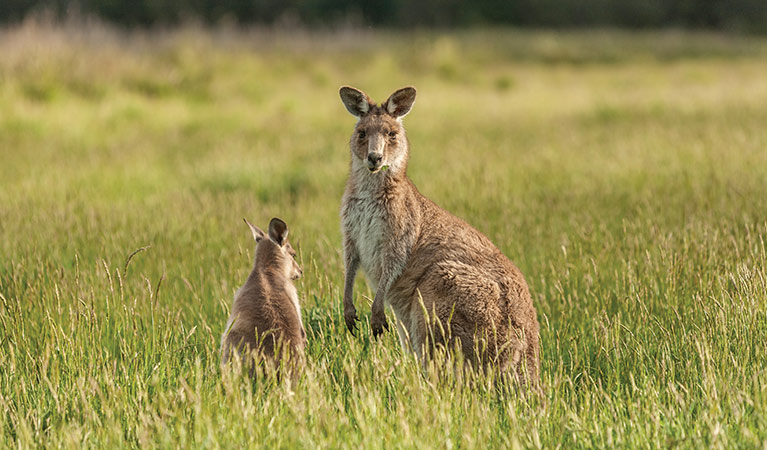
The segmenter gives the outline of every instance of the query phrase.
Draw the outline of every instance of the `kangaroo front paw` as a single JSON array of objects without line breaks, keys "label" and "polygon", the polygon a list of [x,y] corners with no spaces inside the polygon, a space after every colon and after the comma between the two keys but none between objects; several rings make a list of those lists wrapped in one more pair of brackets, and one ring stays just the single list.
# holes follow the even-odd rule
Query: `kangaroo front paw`
[{"label": "kangaroo front paw", "polygon": [[348,309],[345,309],[344,313],[344,317],[346,325],[349,330],[352,334],[356,336],[356,331],[358,327],[357,324],[358,320],[356,313],[356,309],[352,308]]},{"label": "kangaroo front paw", "polygon": [[386,319],[385,313],[380,315],[373,315],[371,318],[371,327],[373,335],[376,338],[381,335],[384,331],[389,329],[389,325]]}]

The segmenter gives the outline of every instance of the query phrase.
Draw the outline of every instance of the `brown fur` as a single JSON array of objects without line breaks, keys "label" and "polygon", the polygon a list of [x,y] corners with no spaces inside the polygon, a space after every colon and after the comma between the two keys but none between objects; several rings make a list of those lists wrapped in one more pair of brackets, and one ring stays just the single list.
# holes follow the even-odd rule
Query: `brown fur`
[{"label": "brown fur", "polygon": [[[468,361],[477,366],[492,366],[515,375],[522,382],[539,383],[539,326],[529,290],[522,273],[482,234],[465,222],[439,207],[421,194],[406,174],[409,146],[401,119],[410,109],[415,99],[415,91],[412,87],[399,90],[380,106],[371,102],[367,95],[353,88],[343,87],[340,93],[346,108],[359,119],[351,139],[351,165],[341,210],[345,263],[344,316],[350,331],[356,330],[356,311],[353,301],[353,285],[357,270],[361,267],[376,292],[372,308],[371,326],[375,336],[388,327],[383,304],[389,304],[394,311],[401,344],[423,359],[437,346],[460,346]],[[383,154],[382,160],[369,159],[369,154]],[[440,326],[429,327],[435,320]]]},{"label": "brown fur", "polygon": [[296,291],[292,281],[300,277],[302,272],[295,260],[295,252],[287,239],[287,226],[278,218],[271,220],[268,236],[245,220],[251,228],[256,244],[254,267],[245,283],[236,294],[227,326],[222,337],[222,363],[226,364],[236,352],[248,366],[265,360],[274,367],[279,367],[282,358],[289,357],[289,366],[291,370],[303,361],[303,355],[306,342],[306,336],[301,320]]}]

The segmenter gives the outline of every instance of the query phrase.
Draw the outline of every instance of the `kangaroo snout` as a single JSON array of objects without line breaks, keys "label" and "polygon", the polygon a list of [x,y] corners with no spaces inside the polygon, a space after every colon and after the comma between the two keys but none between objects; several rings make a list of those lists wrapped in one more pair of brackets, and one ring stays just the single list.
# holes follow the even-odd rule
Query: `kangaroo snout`
[{"label": "kangaroo snout", "polygon": [[368,168],[372,171],[376,170],[380,168],[383,157],[383,153],[369,153],[367,157],[367,162]]}]

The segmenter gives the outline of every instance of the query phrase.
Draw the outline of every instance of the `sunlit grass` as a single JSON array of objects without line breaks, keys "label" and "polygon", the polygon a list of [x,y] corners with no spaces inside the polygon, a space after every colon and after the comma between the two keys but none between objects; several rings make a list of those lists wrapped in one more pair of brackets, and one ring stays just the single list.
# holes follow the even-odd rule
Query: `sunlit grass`
[{"label": "sunlit grass", "polygon": [[[94,26],[65,28],[28,25],[0,35],[0,445],[243,447],[464,447],[761,446],[767,439],[767,152],[767,40],[704,34],[595,32],[557,34],[498,30],[449,34],[376,32],[300,33],[186,29],[175,32],[123,33]],[[541,323],[544,402],[496,390],[492,380],[419,367],[390,334],[373,341],[366,322],[358,339],[347,333],[340,314],[342,267],[338,210],[348,167],[347,143],[354,121],[341,105],[337,91],[343,83],[360,87],[380,101],[403,84],[417,86],[419,99],[405,122],[412,148],[410,174],[423,193],[486,233],[526,273]],[[253,243],[241,218],[264,224],[274,215],[287,220],[305,275],[298,285],[309,342],[306,370],[295,389],[273,379],[254,383],[220,370],[218,346],[234,293],[250,271]],[[358,307],[366,318],[372,293],[360,276],[356,290]]]}]

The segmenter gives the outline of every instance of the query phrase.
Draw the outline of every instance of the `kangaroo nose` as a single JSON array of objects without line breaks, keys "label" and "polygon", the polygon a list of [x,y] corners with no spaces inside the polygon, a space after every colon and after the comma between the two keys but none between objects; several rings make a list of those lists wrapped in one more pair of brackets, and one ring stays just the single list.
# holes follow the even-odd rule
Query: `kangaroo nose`
[{"label": "kangaroo nose", "polygon": [[376,165],[382,160],[383,156],[382,154],[376,154],[370,153],[372,154],[368,154],[368,160],[371,164]]}]

